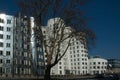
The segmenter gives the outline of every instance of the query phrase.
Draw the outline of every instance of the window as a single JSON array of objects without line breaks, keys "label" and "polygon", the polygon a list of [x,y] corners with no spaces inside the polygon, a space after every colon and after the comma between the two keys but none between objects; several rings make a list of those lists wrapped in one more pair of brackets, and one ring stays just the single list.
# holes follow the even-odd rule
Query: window
[{"label": "window", "polygon": [[0,31],[3,31],[3,26],[0,26]]},{"label": "window", "polygon": [[6,43],[6,47],[10,47],[10,43]]},{"label": "window", "polygon": [[63,67],[59,66],[59,70],[60,69]]},{"label": "window", "polygon": [[7,24],[11,24],[11,20],[7,19]]},{"label": "window", "polygon": [[10,35],[6,35],[8,36],[5,38],[10,39]]},{"label": "window", "polygon": [[0,59],[0,63],[3,63],[3,61],[4,60]]},{"label": "window", "polygon": [[11,28],[9,27],[7,27],[7,31],[10,32],[11,30]]},{"label": "window", "polygon": [[1,41],[0,43],[0,47],[3,47],[3,43]]},{"label": "window", "polygon": [[78,42],[75,43],[78,44]]},{"label": "window", "polygon": [[62,74],[62,71],[60,69],[60,74]]},{"label": "window", "polygon": [[6,60],[6,63],[10,63],[10,60]]},{"label": "window", "polygon": [[4,23],[4,20],[2,19],[0,19],[0,23]]},{"label": "window", "polygon": [[3,34],[0,34],[0,39],[3,39]]},{"label": "window", "polygon": [[99,68],[101,67],[97,66],[98,69],[101,69]]},{"label": "window", "polygon": [[94,65],[97,63],[93,62]]},{"label": "window", "polygon": [[3,71],[2,67],[0,67],[0,73],[4,72]]},{"label": "window", "polygon": [[76,47],[79,48],[79,46]]},{"label": "window", "polygon": [[10,55],[10,51],[6,51],[6,55],[9,56]]},{"label": "window", "polygon": [[80,51],[83,52],[83,50]]},{"label": "window", "polygon": [[100,64],[100,62],[97,63]]},{"label": "window", "polygon": [[3,55],[3,51],[0,51],[0,55]]}]

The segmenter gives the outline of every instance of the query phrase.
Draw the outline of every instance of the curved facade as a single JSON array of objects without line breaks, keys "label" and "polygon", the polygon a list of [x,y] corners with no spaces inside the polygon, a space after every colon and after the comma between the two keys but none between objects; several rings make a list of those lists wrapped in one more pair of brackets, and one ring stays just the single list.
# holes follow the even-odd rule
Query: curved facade
[{"label": "curved facade", "polygon": [[3,76],[11,76],[12,70],[12,65],[13,63],[12,64],[13,60],[13,32],[14,18],[15,17],[4,14],[0,14],[0,75]]},{"label": "curved facade", "polygon": [[89,59],[89,73],[93,75],[94,74],[101,74],[106,72],[107,68],[107,60],[102,58],[93,58]]},{"label": "curved facade", "polygon": [[[72,38],[71,40],[71,44],[68,49],[66,53],[62,59],[58,62],[58,64],[53,67],[51,71],[51,75],[64,75],[68,74],[77,75],[83,75],[88,74],[88,52],[87,48],[83,42],[79,40],[75,39],[77,38]],[[47,37],[51,35],[49,34],[53,34],[50,32],[53,32],[53,28],[55,23],[57,23],[58,20],[60,23],[59,19],[60,21],[60,18],[54,18],[49,20],[48,21],[47,27],[43,28],[43,32],[45,31],[46,38]],[[62,50],[63,52],[66,48],[66,45],[68,45],[68,40],[70,39],[65,40],[63,43],[62,42],[60,49],[61,47],[60,51],[61,49],[61,54],[63,53]],[[63,22],[62,24],[63,26],[61,27],[65,27],[65,32],[66,33],[70,33],[70,27],[66,27],[65,26]],[[62,19],[61,21],[63,21]]]}]

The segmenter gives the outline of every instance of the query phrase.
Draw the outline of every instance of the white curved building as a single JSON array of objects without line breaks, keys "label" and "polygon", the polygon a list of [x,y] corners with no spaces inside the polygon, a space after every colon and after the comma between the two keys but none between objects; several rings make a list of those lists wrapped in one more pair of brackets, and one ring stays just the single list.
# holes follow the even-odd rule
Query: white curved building
[{"label": "white curved building", "polygon": [[105,73],[107,69],[107,60],[99,57],[92,57],[94,58],[90,58],[89,61],[89,73],[93,75],[94,74],[98,74]]},{"label": "white curved building", "polygon": [[[68,74],[77,75],[83,75],[88,74],[88,66],[89,68],[88,60],[88,52],[87,48],[82,41],[75,39],[77,38],[72,38],[71,40],[71,44],[68,49],[65,55],[58,63],[58,64],[53,67],[51,71],[51,75],[64,75]],[[51,33],[53,29],[54,24],[58,21],[60,22],[59,19],[61,18],[54,18],[56,19],[52,18],[54,19],[50,19],[48,22],[47,26],[43,28],[43,32],[45,32],[46,37],[50,36]],[[68,42],[67,40],[63,42],[61,46],[61,54],[63,53],[62,51],[64,51],[66,45],[68,45],[67,41]],[[65,27],[65,30],[66,34],[67,33],[69,32],[69,28],[71,27],[67,27],[66,28],[63,23],[63,27]]]}]

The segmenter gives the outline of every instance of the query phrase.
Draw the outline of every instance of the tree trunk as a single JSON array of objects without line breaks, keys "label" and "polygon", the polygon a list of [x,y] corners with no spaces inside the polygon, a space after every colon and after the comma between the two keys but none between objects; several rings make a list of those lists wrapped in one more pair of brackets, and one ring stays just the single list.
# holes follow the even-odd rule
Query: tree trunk
[{"label": "tree trunk", "polygon": [[46,65],[45,73],[44,78],[44,80],[51,80],[50,72],[51,70],[51,66],[50,65]]}]

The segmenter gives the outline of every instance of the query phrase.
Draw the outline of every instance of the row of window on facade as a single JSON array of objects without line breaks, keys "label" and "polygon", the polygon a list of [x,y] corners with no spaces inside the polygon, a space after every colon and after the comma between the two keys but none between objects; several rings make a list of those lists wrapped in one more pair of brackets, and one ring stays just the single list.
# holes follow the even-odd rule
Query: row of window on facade
[{"label": "row of window on facade", "polygon": [[[76,75],[80,74],[78,75],[86,74],[89,72],[87,71],[82,71],[82,74],[80,71],[76,71],[72,70],[71,72],[70,70],[70,74],[76,74],[74,75],[78,74]],[[64,74],[63,73],[60,69],[59,72],[60,74]]]},{"label": "row of window on facade", "polygon": [[11,69],[10,68],[0,67],[0,73],[7,73],[11,72]]},{"label": "row of window on facade", "polygon": [[105,73],[107,71],[103,70],[101,71],[90,71],[90,73],[96,74],[101,73]]},{"label": "row of window on facade", "polygon": [[[11,52],[10,54],[10,51],[6,51],[6,56],[10,56]],[[1,50],[0,51],[0,56],[3,55],[4,52]]]},{"label": "row of window on facade", "polygon": [[[69,50],[70,48],[70,50],[75,49],[79,49],[80,47],[78,44],[75,48],[75,46],[70,46]],[[89,53],[88,52],[87,50],[81,50],[81,52]],[[81,48],[83,48],[84,49],[82,45]]]},{"label": "row of window on facade", "polygon": [[[72,52],[75,53],[80,53],[80,50],[74,50],[69,52],[71,53],[69,54],[72,54]],[[86,51],[82,50],[81,50],[81,54],[82,52],[87,53],[89,53],[85,50]],[[87,57],[87,54],[85,54],[85,57]],[[84,54],[81,55],[84,56]]]},{"label": "row of window on facade", "polygon": [[[10,59],[6,59],[6,64],[10,64]],[[4,63],[3,62],[3,59],[0,59],[0,64]]]},{"label": "row of window on facade", "polygon": [[99,68],[103,69],[107,69],[107,66],[92,66],[94,67],[90,67],[90,69],[101,69]]},{"label": "row of window on facade", "polygon": [[[6,35],[6,39],[9,40],[11,39],[11,36],[10,35]],[[0,34],[0,39],[4,39],[4,35],[2,34]]]},{"label": "row of window on facade", "polygon": [[[74,55],[71,54],[71,59],[72,57],[81,57],[79,56],[80,54],[74,54]],[[87,57],[88,56],[88,54],[81,54],[82,57]],[[70,52],[71,53],[71,52]]]},{"label": "row of window on facade", "polygon": [[95,62],[91,63],[90,61],[90,65],[93,64],[94,65],[99,64],[97,65],[102,64],[102,65],[105,64],[107,65],[107,62]]},{"label": "row of window on facade", "polygon": [[[80,69],[80,67],[80,66],[76,67],[71,67],[72,70],[76,69],[74,70],[79,69]],[[83,69],[87,69],[87,66],[82,66],[84,67],[81,67]]]},{"label": "row of window on facade", "polygon": [[16,73],[23,74],[31,74],[31,68],[15,68],[15,73],[18,74]]},{"label": "row of window on facade", "polygon": [[[0,23],[5,23],[5,20],[0,18]],[[11,24],[11,20],[7,19],[7,24]]]},{"label": "row of window on facade", "polygon": [[[7,26],[6,31],[10,32],[12,30],[10,29],[12,28],[8,27]],[[4,31],[4,27],[2,26],[0,26],[0,31]]]},{"label": "row of window on facade", "polygon": [[30,61],[26,60],[20,60],[14,59],[14,63],[17,64],[29,65],[30,66],[31,65],[31,61],[29,60]]},{"label": "row of window on facade", "polygon": [[[74,58],[76,59],[71,59],[71,63],[73,61],[80,61],[80,58]],[[82,61],[87,61],[87,58],[82,58]]]},{"label": "row of window on facade", "polygon": [[[6,43],[6,48],[10,48],[11,46],[11,44],[10,43]],[[3,47],[4,46],[3,42],[0,42],[0,47]]]}]

